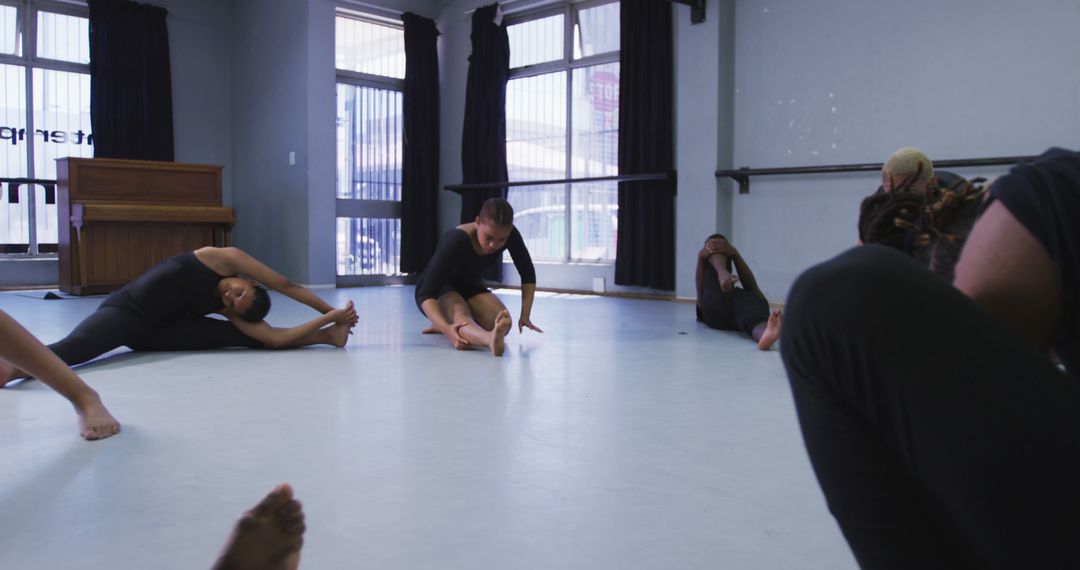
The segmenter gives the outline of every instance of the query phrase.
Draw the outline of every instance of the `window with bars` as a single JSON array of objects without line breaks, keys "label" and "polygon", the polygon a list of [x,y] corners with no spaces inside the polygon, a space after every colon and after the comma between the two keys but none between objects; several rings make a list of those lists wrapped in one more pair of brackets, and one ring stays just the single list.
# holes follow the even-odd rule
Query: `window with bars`
[{"label": "window with bars", "polygon": [[[506,104],[508,173],[511,181],[554,180],[618,175],[619,2],[595,1],[568,5],[508,20],[511,71]],[[554,262],[613,262],[617,229],[617,182],[593,182],[584,183],[511,187],[507,196],[515,210],[515,223],[536,260]]]},{"label": "window with bars", "polygon": [[339,284],[349,284],[354,277],[399,275],[401,174],[403,144],[402,93],[405,67],[404,34],[401,25],[346,11],[338,11],[335,28],[337,84],[337,271]]},{"label": "window with bars", "polygon": [[[56,177],[55,159],[65,157],[93,157],[93,137],[90,122],[89,24],[85,8],[26,0],[0,0],[0,179],[21,178],[53,181]],[[0,201],[0,254],[32,255],[56,252],[58,236],[55,192],[41,185],[3,185]]]}]

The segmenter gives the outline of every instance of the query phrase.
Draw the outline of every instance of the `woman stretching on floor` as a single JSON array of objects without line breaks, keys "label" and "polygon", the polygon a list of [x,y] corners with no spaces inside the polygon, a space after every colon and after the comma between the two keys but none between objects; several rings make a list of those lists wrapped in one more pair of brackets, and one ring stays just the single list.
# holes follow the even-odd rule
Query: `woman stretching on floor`
[{"label": "woman stretching on floor", "polygon": [[509,251],[522,282],[522,304],[518,323],[520,332],[526,327],[542,333],[530,320],[536,285],[535,269],[521,235],[513,225],[513,209],[505,199],[493,198],[484,202],[475,222],[460,225],[443,236],[425,271],[419,278],[415,292],[416,304],[433,324],[424,333],[443,333],[457,349],[485,346],[496,356],[501,356],[505,349],[504,339],[512,325],[512,319],[504,304],[481,283],[481,272],[501,261],[503,250]]},{"label": "woman stretching on floor", "polygon": [[[736,249],[720,234],[713,234],[706,239],[704,246],[698,255],[695,279],[697,290],[697,319],[713,329],[745,332],[756,342],[761,350],[767,350],[780,338],[782,316],[779,310],[771,312],[764,295],[758,287],[749,267]],[[741,280],[743,285],[741,289],[734,284]],[[732,273],[733,264],[738,276]]]},{"label": "woman stretching on floor", "polygon": [[[112,294],[65,338],[48,346],[68,366],[83,363],[123,345],[138,351],[204,350],[232,347],[281,349],[321,344],[344,347],[357,317],[351,301],[343,308],[335,309],[301,285],[293,283],[241,250],[233,247],[206,247],[166,259]],[[253,279],[308,306],[323,314],[304,324],[289,328],[274,328],[263,320],[270,308],[269,295]],[[17,369],[0,378],[0,386],[28,375]],[[223,314],[228,320],[207,317],[211,313]]]}]

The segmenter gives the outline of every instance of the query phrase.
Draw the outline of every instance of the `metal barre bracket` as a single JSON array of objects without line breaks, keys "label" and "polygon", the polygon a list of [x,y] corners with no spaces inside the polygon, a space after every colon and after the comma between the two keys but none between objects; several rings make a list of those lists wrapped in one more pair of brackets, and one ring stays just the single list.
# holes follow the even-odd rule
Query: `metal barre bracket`
[{"label": "metal barre bracket", "polygon": [[706,16],[706,0],[671,0],[674,2],[680,4],[691,6],[691,24],[697,24],[705,22]]}]

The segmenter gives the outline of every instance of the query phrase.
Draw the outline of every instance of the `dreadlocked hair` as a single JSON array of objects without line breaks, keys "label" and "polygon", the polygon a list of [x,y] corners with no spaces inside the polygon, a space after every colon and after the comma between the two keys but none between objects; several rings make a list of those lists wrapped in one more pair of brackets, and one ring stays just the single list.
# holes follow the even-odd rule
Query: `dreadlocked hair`
[{"label": "dreadlocked hair", "polygon": [[911,230],[917,228],[925,203],[925,197],[919,193],[895,192],[873,194],[862,201],[858,223],[859,240],[865,244],[879,244],[903,251],[908,254],[912,253],[909,243]]},{"label": "dreadlocked hair", "polygon": [[925,216],[927,221],[925,227],[936,237],[951,242],[966,238],[966,233],[970,228],[965,229],[964,235],[957,234],[951,227],[954,218],[973,204],[977,204],[984,199],[987,189],[984,184],[985,178],[975,178],[971,180],[960,180],[947,187],[933,187],[928,191]]},{"label": "dreadlocked hair", "polygon": [[948,187],[932,187],[925,194],[905,191],[904,187],[888,193],[878,193],[865,198],[861,204],[858,226],[860,241],[867,244],[874,243],[889,246],[911,255],[915,249],[924,247],[940,241],[952,243],[965,239],[969,227],[959,228],[961,232],[954,231],[951,223],[958,212],[964,211],[982,199],[986,191],[983,177],[970,180],[960,180]]}]

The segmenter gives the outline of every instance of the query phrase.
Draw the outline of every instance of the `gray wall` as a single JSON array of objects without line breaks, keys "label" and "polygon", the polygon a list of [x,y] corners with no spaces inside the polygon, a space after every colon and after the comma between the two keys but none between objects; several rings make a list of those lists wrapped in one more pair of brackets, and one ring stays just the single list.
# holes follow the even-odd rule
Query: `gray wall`
[{"label": "gray wall", "polygon": [[178,162],[217,164],[225,167],[223,185],[227,204],[231,198],[231,130],[228,126],[230,113],[229,102],[231,94],[230,21],[228,4],[215,0],[158,0],[152,3],[165,7],[169,12],[167,20],[170,43],[170,62],[172,75],[175,158]]},{"label": "gray wall", "polygon": [[[233,206],[236,211],[235,243],[291,279],[311,284],[308,247],[310,235],[309,196],[308,177],[308,96],[318,85],[309,85],[308,62],[309,45],[308,18],[309,3],[301,0],[237,0],[232,3],[232,92],[231,105]],[[295,152],[295,167],[289,164],[289,152]]]},{"label": "gray wall", "polygon": [[[883,0],[839,0],[824,2],[741,0],[736,8],[734,163],[738,166],[764,167],[884,161],[897,147],[918,146],[934,160],[1035,154],[1052,145],[1077,147],[1080,125],[1080,5],[1074,0],[957,0],[949,2],[918,0],[901,4]],[[750,261],[771,300],[781,301],[799,271],[852,245],[857,237],[855,227],[860,199],[878,187],[877,175],[754,178],[751,194],[734,196],[734,241]],[[969,177],[977,172],[956,171]]]}]

